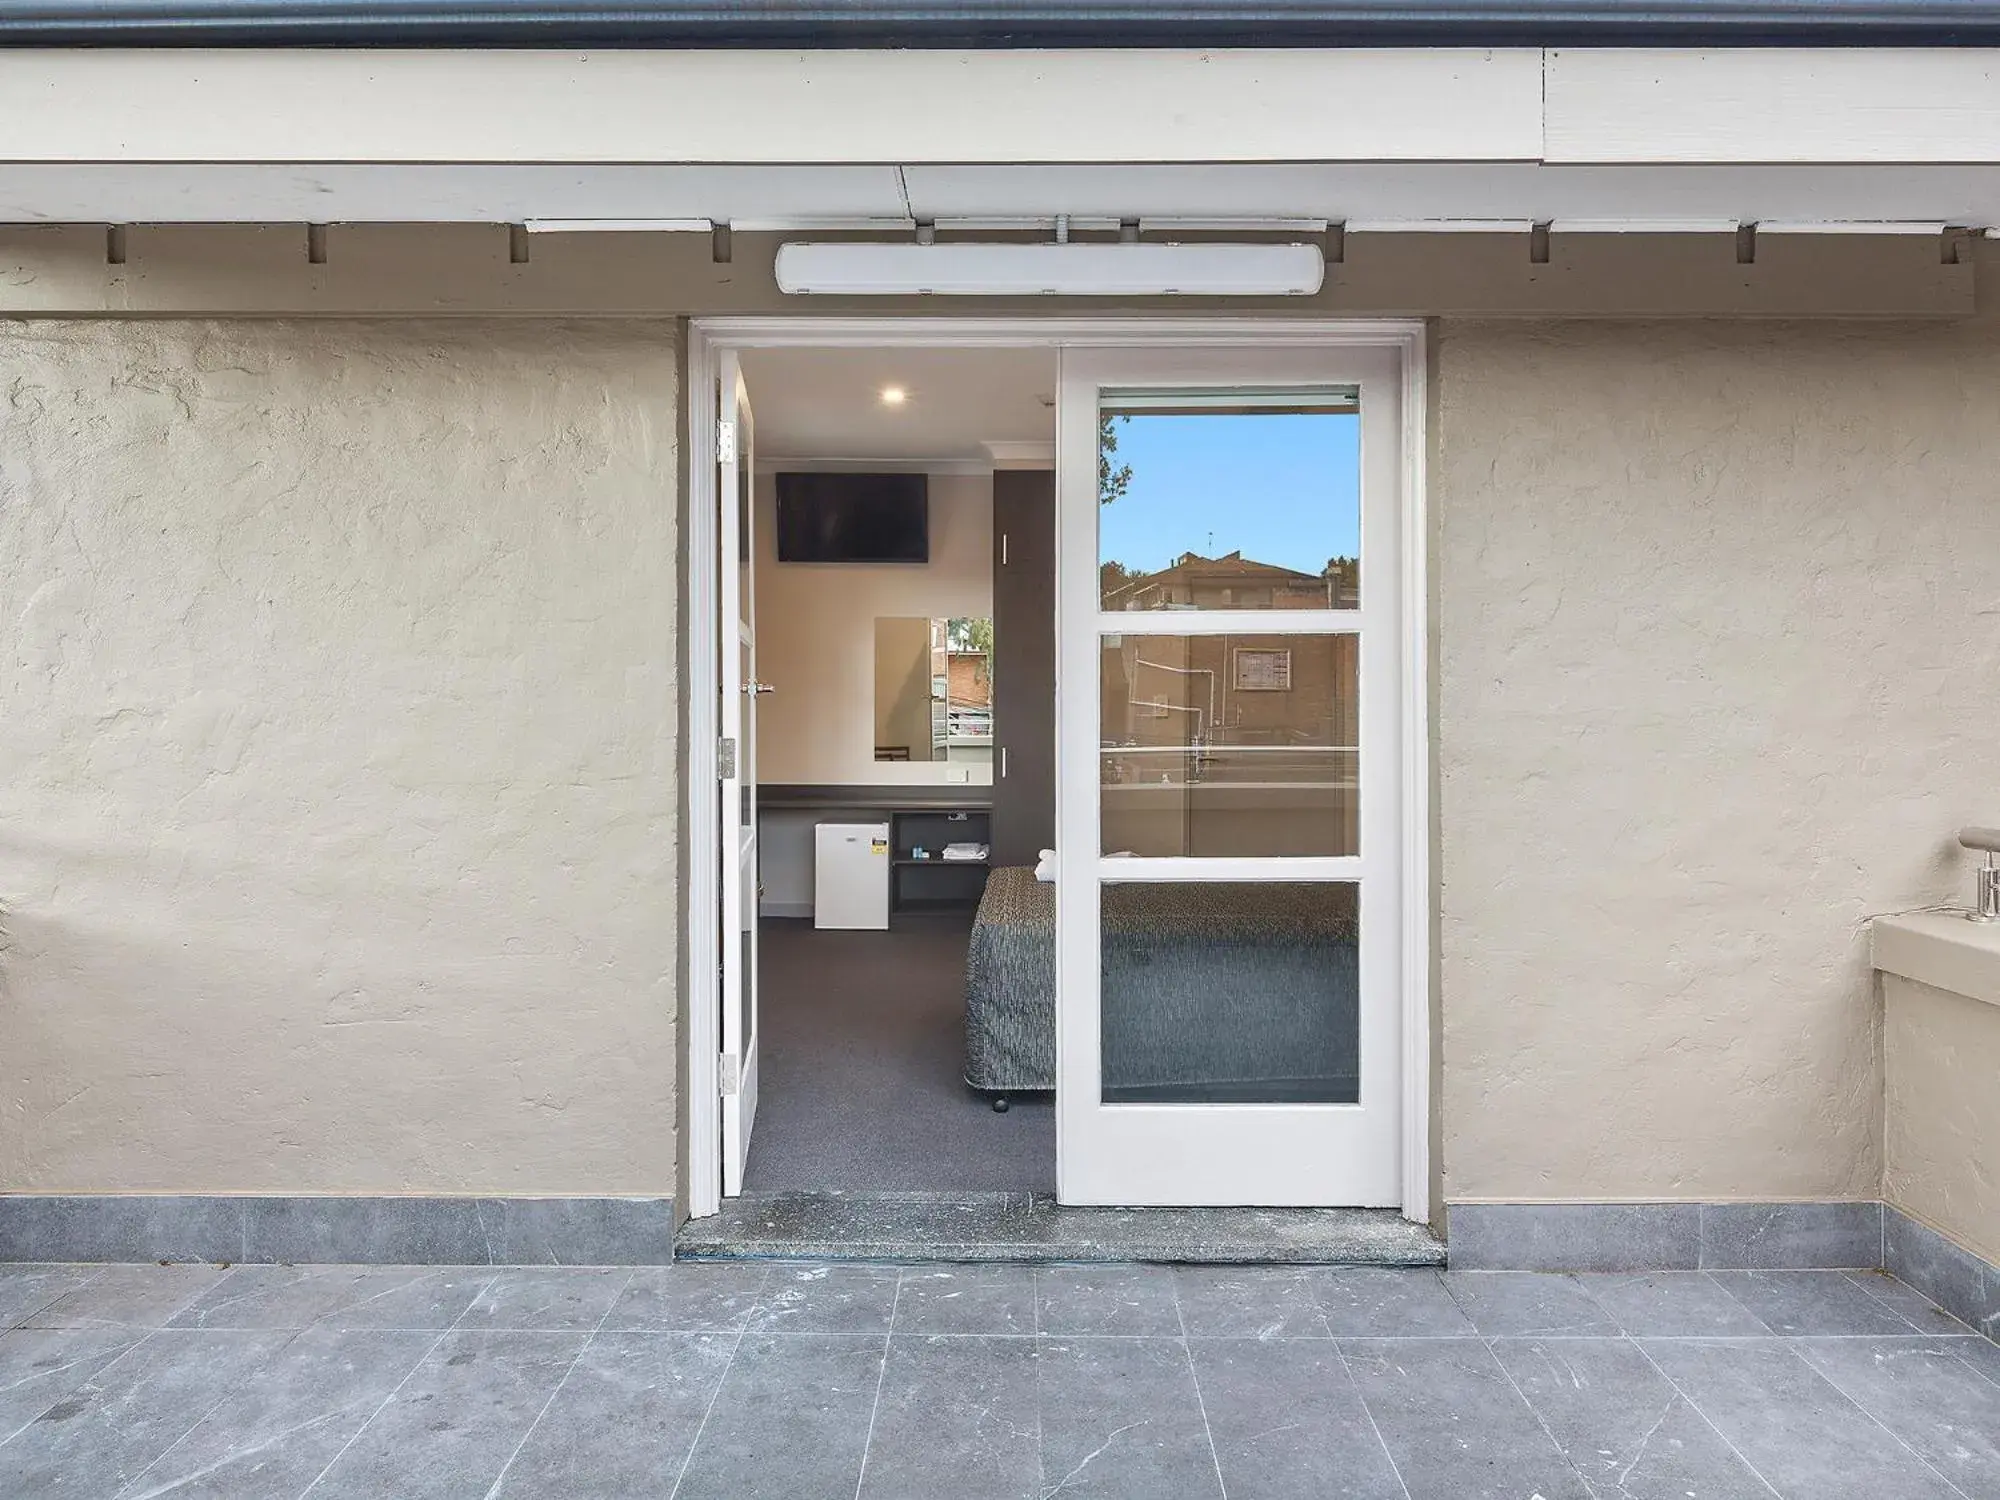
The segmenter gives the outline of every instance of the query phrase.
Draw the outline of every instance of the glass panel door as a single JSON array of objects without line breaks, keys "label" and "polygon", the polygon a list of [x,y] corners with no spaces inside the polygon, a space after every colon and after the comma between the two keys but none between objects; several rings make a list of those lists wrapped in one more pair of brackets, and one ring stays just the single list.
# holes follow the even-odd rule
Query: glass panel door
[{"label": "glass panel door", "polygon": [[1063,350],[1058,442],[1058,1090],[1060,1198],[1071,1203],[1392,1205],[1400,1199],[1398,581],[1401,422],[1399,361],[1389,349],[1157,347]]}]

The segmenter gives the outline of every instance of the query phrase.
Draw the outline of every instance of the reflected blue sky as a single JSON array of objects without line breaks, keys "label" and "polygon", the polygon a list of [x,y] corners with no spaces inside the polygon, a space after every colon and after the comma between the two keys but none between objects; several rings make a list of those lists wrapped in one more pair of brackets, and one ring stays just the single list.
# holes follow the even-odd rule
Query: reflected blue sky
[{"label": "reflected blue sky", "polygon": [[1142,414],[1114,422],[1118,448],[1112,466],[1130,465],[1133,477],[1124,496],[1100,508],[1100,560],[1120,562],[1137,572],[1158,571],[1189,550],[1212,557],[1240,550],[1246,558],[1318,575],[1331,556],[1359,556],[1359,416],[1350,412],[1297,414]]}]

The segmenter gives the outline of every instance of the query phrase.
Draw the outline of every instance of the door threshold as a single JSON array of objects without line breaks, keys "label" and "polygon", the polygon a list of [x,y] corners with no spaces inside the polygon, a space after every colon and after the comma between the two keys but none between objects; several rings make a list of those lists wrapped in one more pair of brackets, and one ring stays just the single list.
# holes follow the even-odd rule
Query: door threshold
[{"label": "door threshold", "polygon": [[824,1192],[755,1193],[724,1200],[720,1213],[685,1223],[675,1238],[676,1259],[792,1259],[840,1261],[1068,1263],[1123,1262],[1421,1267],[1445,1264],[1445,1245],[1426,1226],[1409,1222],[1394,1209],[1209,1207],[1203,1208],[1064,1207],[1043,1193]]}]

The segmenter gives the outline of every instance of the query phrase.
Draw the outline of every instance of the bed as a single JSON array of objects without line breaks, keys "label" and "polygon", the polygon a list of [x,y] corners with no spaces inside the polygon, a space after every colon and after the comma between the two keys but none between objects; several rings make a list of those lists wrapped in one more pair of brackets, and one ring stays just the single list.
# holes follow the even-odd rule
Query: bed
[{"label": "bed", "polygon": [[[1104,886],[1102,1018],[1104,1095],[1107,1102],[1230,1101],[1352,1102],[1358,1095],[1358,976],[1353,885],[1129,882]],[[974,1088],[999,1094],[1053,1089],[1055,1082],[1054,885],[1036,880],[1032,869],[1007,867],[992,871],[977,911],[968,949],[966,996],[966,1082]]]}]

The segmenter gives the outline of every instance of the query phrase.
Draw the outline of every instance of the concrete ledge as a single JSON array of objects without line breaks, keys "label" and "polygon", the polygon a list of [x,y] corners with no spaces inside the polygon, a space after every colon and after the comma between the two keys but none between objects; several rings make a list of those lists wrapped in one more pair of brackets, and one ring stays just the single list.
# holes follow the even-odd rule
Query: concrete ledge
[{"label": "concrete ledge", "polygon": [[745,1195],[725,1201],[719,1214],[686,1222],[677,1241],[680,1258],[1049,1263],[1100,1262],[1434,1266],[1444,1263],[1444,1248],[1426,1227],[1381,1209],[1149,1208],[1064,1207],[1041,1193],[783,1192]]},{"label": "concrete ledge", "polygon": [[1878,918],[1871,925],[1871,960],[1876,969],[1940,989],[2000,1006],[2000,923],[1980,923],[1949,914],[1927,913]]},{"label": "concrete ledge", "polygon": [[15,1195],[0,1195],[0,1262],[115,1262],[188,1261],[253,1263],[657,1265],[672,1260],[673,1199],[606,1197],[510,1198],[211,1195]]},{"label": "concrete ledge", "polygon": [[1879,1202],[1454,1203],[1448,1206],[1448,1251],[1451,1268],[1460,1270],[1651,1271],[1722,1269],[1876,1269],[1883,1265],[1883,1218]]}]

